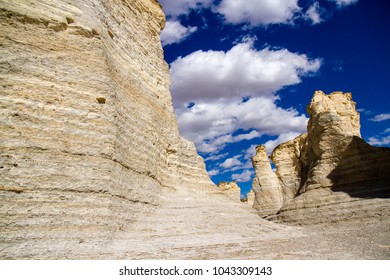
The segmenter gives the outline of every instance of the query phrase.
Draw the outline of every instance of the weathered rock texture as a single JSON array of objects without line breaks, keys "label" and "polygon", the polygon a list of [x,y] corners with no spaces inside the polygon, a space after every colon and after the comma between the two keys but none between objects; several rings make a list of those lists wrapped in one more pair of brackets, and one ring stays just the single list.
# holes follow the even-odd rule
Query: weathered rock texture
[{"label": "weathered rock texture", "polygon": [[233,182],[222,182],[218,183],[218,187],[221,192],[222,190],[222,193],[230,198],[234,201],[238,202],[241,201],[240,198],[240,188],[235,181],[231,181]]},{"label": "weathered rock texture", "polygon": [[310,116],[307,134],[302,135],[275,148],[270,157],[276,166],[276,173],[271,173],[268,159],[263,146],[259,146],[254,160],[254,166],[256,170],[256,176],[253,182],[253,187],[256,197],[254,206],[261,216],[288,222],[305,223],[328,222],[353,218],[359,218],[390,214],[390,167],[390,148],[371,147],[360,138],[360,126],[359,115],[355,108],[355,104],[350,93],[335,92],[329,95],[317,90],[307,110]]},{"label": "weathered rock texture", "polygon": [[253,181],[252,188],[255,193],[255,198],[253,206],[259,213],[261,216],[265,216],[273,214],[279,210],[283,206],[283,201],[282,188],[278,178],[271,168],[271,166],[267,155],[265,146],[256,146],[256,153],[254,157],[252,157],[252,164],[256,171],[256,174]]},{"label": "weathered rock texture", "polygon": [[[0,259],[223,259],[382,258],[387,258],[387,234],[390,222],[356,225],[333,228],[327,227],[326,236],[321,228],[305,229],[305,234],[298,228],[276,224],[260,219],[256,212],[240,202],[234,203],[213,185],[205,172],[203,161],[196,155],[193,144],[182,139],[179,135],[169,92],[169,75],[159,40],[159,33],[164,24],[164,16],[155,0],[51,0],[0,0],[0,117]],[[344,243],[346,234],[357,237]]]},{"label": "weathered rock texture", "polygon": [[180,137],[169,93],[169,71],[163,57],[159,36],[160,30],[164,27],[165,17],[159,4],[153,0],[110,1],[78,0],[71,1],[13,0],[0,0],[1,103],[0,222],[1,247],[4,256],[25,256],[33,251],[25,248],[48,250],[69,250],[87,240],[107,246],[127,226],[137,220],[140,214],[150,211],[159,205],[161,189],[186,187],[206,191],[213,186],[205,170],[203,160],[197,155],[193,144]]},{"label": "weathered rock texture", "polygon": [[247,202],[246,202],[249,206],[253,207],[255,199],[255,195],[253,190],[250,190],[247,194]]}]

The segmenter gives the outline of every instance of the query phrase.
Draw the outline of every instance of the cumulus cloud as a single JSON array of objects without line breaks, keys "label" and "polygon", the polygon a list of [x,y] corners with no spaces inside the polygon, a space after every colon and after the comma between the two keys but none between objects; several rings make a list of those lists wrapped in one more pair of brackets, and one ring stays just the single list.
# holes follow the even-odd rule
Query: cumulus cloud
[{"label": "cumulus cloud", "polygon": [[161,32],[160,37],[163,46],[175,43],[178,43],[184,40],[197,30],[197,27],[186,27],[182,25],[179,21],[175,21],[169,20],[171,21],[167,21],[164,30]]},{"label": "cumulus cloud", "polygon": [[312,24],[317,24],[321,22],[322,22],[321,16],[322,10],[318,2],[316,2],[312,4],[306,12],[304,16],[304,17],[312,22]]},{"label": "cumulus cloud", "polygon": [[262,25],[282,23],[286,23],[292,21],[295,13],[299,11],[298,0],[275,0],[271,1],[257,0],[222,0],[219,6],[214,9],[219,13],[222,14],[227,22],[235,24],[244,23],[249,23],[252,25]]},{"label": "cumulus cloud", "polygon": [[251,160],[247,160],[247,161],[243,163],[240,165],[235,166],[227,170],[224,170],[223,173],[236,171],[239,170],[245,169],[249,169],[253,168],[253,166]]},{"label": "cumulus cloud", "polygon": [[389,146],[390,144],[390,128],[387,128],[387,129],[380,133],[380,134],[373,137],[371,137],[368,139],[368,143],[371,145],[378,146]]},{"label": "cumulus cloud", "polygon": [[253,175],[253,171],[249,170],[245,170],[241,173],[239,174],[234,174],[232,175],[232,179],[238,182],[247,182],[251,180],[251,176]]},{"label": "cumulus cloud", "polygon": [[180,57],[171,64],[171,84],[173,97],[176,103],[188,104],[190,102],[205,102],[216,101],[229,98],[238,97],[241,99],[246,96],[270,96],[274,92],[280,89],[284,86],[296,84],[301,81],[300,77],[315,72],[319,69],[321,63],[319,59],[309,59],[306,55],[302,54],[291,53],[286,49],[273,50],[269,48],[265,48],[259,51],[253,48],[253,42],[248,41],[236,45],[227,52],[219,51],[197,51],[185,57]]},{"label": "cumulus cloud", "polygon": [[236,155],[238,156],[235,156],[231,158],[226,159],[221,165],[221,167],[225,168],[226,169],[227,169],[231,168],[235,166],[239,166],[243,164],[238,158],[242,156],[240,155]]},{"label": "cumulus cloud", "polygon": [[221,159],[224,158],[230,154],[228,153],[222,153],[224,154],[212,155],[204,159],[206,161],[216,161]]},{"label": "cumulus cloud", "polygon": [[244,151],[244,158],[246,159],[250,159],[255,155],[256,151],[256,146],[258,145],[251,145],[249,148]]},{"label": "cumulus cloud", "polygon": [[221,173],[219,171],[218,169],[213,169],[209,171],[208,170],[208,174],[210,177],[215,176]]},{"label": "cumulus cloud", "polygon": [[387,136],[379,137],[371,137],[368,139],[368,143],[371,145],[378,146],[385,146],[390,144],[390,135],[385,135]]},{"label": "cumulus cloud", "polygon": [[330,0],[328,1],[335,2],[338,7],[343,7],[353,4],[355,4],[359,1],[357,0]]},{"label": "cumulus cloud", "polygon": [[360,108],[356,110],[360,113],[362,113],[366,115],[371,115],[374,113],[372,111],[362,108]]},{"label": "cumulus cloud", "polygon": [[197,10],[203,7],[207,8],[211,6],[213,2],[213,0],[159,0],[165,14],[172,17],[176,17],[180,15],[187,14],[192,10]]},{"label": "cumulus cloud", "polygon": [[[200,151],[202,152],[209,153],[223,149],[226,145],[227,144],[239,142],[245,140],[250,140],[257,137],[261,136],[261,135],[258,131],[254,130],[250,131],[252,132],[240,134],[236,136],[234,136],[231,134],[220,135],[216,135],[212,140],[207,139],[207,141],[201,146]],[[219,154],[218,156],[211,156],[206,159],[207,160],[211,158],[211,159],[215,160],[220,159],[220,158]],[[227,121],[220,120],[220,121],[215,122],[221,125],[224,123],[227,123]],[[201,136],[199,139],[203,139],[205,138]],[[215,135],[215,130],[214,133]]]},{"label": "cumulus cloud", "polygon": [[214,153],[223,149],[227,143],[233,143],[234,139],[242,138],[244,136],[234,137],[230,135],[239,129],[255,129],[258,131],[253,135],[278,135],[281,133],[287,133],[292,131],[298,134],[302,132],[306,129],[307,118],[302,114],[301,116],[296,110],[290,109],[285,109],[277,107],[273,98],[261,98],[254,98],[245,103],[235,102],[235,100],[216,103],[203,103],[187,110],[177,110],[179,124],[183,135],[194,142],[200,152],[207,153]]},{"label": "cumulus cloud", "polygon": [[385,121],[390,119],[390,114],[388,113],[383,113],[385,114],[381,114],[377,115],[370,119],[369,120],[374,122],[378,122]]},{"label": "cumulus cloud", "polygon": [[[309,59],[306,55],[293,53],[285,49],[276,50],[268,48],[257,50],[253,48],[253,42],[247,40],[236,45],[226,52],[220,51],[197,51],[185,57],[180,57],[171,64],[171,90],[175,108],[182,134],[195,143],[199,151],[203,153],[216,153],[224,148],[226,144],[252,139],[264,135],[277,135],[293,132],[297,134],[305,131],[307,118],[292,108],[286,109],[278,107],[275,103],[278,99],[276,92],[286,86],[301,83],[301,77],[314,74],[320,67],[321,63],[320,59]],[[239,129],[247,132],[234,136],[232,135]]]},{"label": "cumulus cloud", "polygon": [[276,140],[271,140],[267,141],[264,145],[266,147],[267,153],[267,154],[271,154],[275,147],[279,145],[280,144],[284,143],[297,137],[301,133],[293,132],[287,132],[289,133],[284,133],[279,135]]}]

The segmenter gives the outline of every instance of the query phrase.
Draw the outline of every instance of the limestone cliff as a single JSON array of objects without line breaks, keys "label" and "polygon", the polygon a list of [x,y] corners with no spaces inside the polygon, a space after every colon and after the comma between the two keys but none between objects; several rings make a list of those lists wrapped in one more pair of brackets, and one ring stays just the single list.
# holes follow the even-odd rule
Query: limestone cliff
[{"label": "limestone cliff", "polygon": [[160,44],[159,33],[164,24],[164,16],[156,0],[0,0],[0,130],[0,259],[222,259],[383,258],[388,255],[387,234],[390,222],[382,224],[373,223],[354,239],[345,240],[345,235],[353,236],[361,229],[361,225],[346,225],[342,229],[328,227],[330,235],[324,236],[322,229],[300,229],[261,220],[255,211],[242,203],[234,203],[212,184],[205,171],[203,161],[196,153],[193,144],[182,139],[179,135],[169,92],[169,75]]},{"label": "limestone cliff", "polygon": [[0,0],[0,53],[1,107],[0,182],[0,247],[3,257],[28,257],[41,255],[52,256],[59,252],[72,257],[92,254],[88,250],[81,252],[76,247],[85,242],[100,244],[93,249],[99,252],[110,246],[119,234],[145,213],[160,205],[160,194],[162,189],[192,188],[201,191],[210,191],[212,184],[206,172],[204,162],[197,154],[193,144],[183,139],[179,134],[169,91],[169,71],[163,56],[159,35],[166,22],[159,3],[154,0],[108,1],[86,0],[63,1],[25,0]]},{"label": "limestone cliff", "polygon": [[[341,220],[355,217],[359,218],[378,215],[389,215],[390,203],[388,199],[390,195],[390,149],[373,147],[364,142],[360,137],[360,126],[359,115],[355,108],[355,104],[350,93],[335,92],[329,95],[317,90],[307,110],[310,116],[307,134],[302,135],[275,148],[270,157],[276,166],[276,171],[272,176],[269,166],[259,166],[254,164],[256,171],[256,176],[253,182],[256,200],[260,202],[268,200],[275,201],[274,206],[275,211],[271,213],[269,203],[255,203],[260,215],[273,219],[289,222],[304,223],[311,223]],[[265,152],[255,154],[264,162],[268,160]],[[264,194],[265,189],[280,190],[271,194]],[[270,184],[270,178],[274,178],[279,178]]]},{"label": "limestone cliff", "polygon": [[256,146],[256,153],[254,157],[252,157],[252,164],[256,171],[255,176],[253,180],[252,188],[255,194],[255,198],[253,206],[259,213],[262,216],[266,216],[274,213],[282,207],[283,203],[283,198],[281,185],[276,175],[272,170],[266,152],[265,146]]},{"label": "limestone cliff", "polygon": [[255,199],[255,195],[253,190],[250,190],[247,195],[247,204],[252,207],[253,207]]},{"label": "limestone cliff", "polygon": [[222,182],[218,183],[218,189],[225,195],[232,199],[233,201],[240,202],[240,188],[235,181],[231,181],[233,182]]}]

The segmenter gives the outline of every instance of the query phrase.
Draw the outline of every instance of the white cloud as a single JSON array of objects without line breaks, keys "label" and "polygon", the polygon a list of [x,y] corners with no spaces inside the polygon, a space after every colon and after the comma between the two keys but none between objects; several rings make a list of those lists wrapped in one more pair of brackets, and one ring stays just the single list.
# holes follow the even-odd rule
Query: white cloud
[{"label": "white cloud", "polygon": [[[245,140],[250,140],[257,137],[261,136],[261,135],[258,131],[254,130],[253,129],[250,133],[244,134],[240,134],[236,136],[232,136],[231,134],[221,135],[215,136],[215,138],[211,140],[207,141],[207,143],[203,143],[202,148],[199,150],[202,152],[208,153],[223,149],[226,145],[227,144],[239,142]],[[220,121],[216,121],[217,125],[222,125],[228,122],[226,122],[222,120]],[[212,158],[213,160],[220,159],[219,156],[211,156],[206,159]]]},{"label": "white cloud", "polygon": [[355,4],[359,1],[357,0],[330,0],[328,1],[335,2],[338,7],[343,7],[353,4]]},{"label": "white cloud", "polygon": [[197,51],[183,58],[181,56],[171,64],[172,94],[176,103],[186,104],[190,102],[205,102],[221,100],[234,97],[255,96],[272,96],[272,93],[280,89],[284,86],[296,84],[301,81],[300,76],[318,71],[321,63],[318,59],[310,60],[306,55],[300,54],[292,53],[285,49],[274,50],[267,48],[258,51],[252,48],[253,42],[245,42],[236,45],[227,52],[219,51]]},{"label": "white cloud", "polygon": [[362,113],[366,115],[371,115],[374,113],[372,111],[362,108],[360,108],[356,110],[360,113]]},{"label": "white cloud", "polygon": [[214,153],[223,149],[227,143],[239,142],[233,141],[245,137],[241,136],[232,137],[231,134],[238,129],[255,129],[258,131],[254,135],[261,135],[265,134],[272,135],[278,135],[282,133],[294,132],[298,134],[306,130],[307,118],[303,115],[299,115],[298,112],[292,109],[283,109],[276,106],[274,98],[264,98],[260,97],[251,99],[244,103],[226,100],[220,103],[216,102],[203,103],[187,110],[176,110],[178,115],[178,120],[182,134],[188,139],[192,140],[195,144],[200,152],[207,153]]},{"label": "white cloud", "polygon": [[256,146],[258,145],[251,145],[248,149],[244,151],[244,158],[246,159],[250,159],[255,155],[256,151]]},{"label": "white cloud", "polygon": [[239,166],[243,164],[239,159],[240,156],[241,158],[241,155],[237,155],[232,158],[229,158],[224,161],[220,166],[226,169],[233,168],[231,167]]},{"label": "white cloud", "polygon": [[185,39],[197,30],[197,27],[186,27],[182,25],[179,21],[167,21],[164,30],[161,32],[160,37],[163,46],[175,43],[179,43]]},{"label": "white cloud", "polygon": [[223,171],[223,173],[230,172],[238,170],[245,169],[253,168],[253,166],[251,160],[247,160],[246,162],[241,164],[242,165],[237,165],[229,169]]},{"label": "white cloud", "polygon": [[390,145],[390,128],[387,128],[387,129],[380,133],[379,135],[372,137],[369,138],[368,141],[369,144],[375,146],[386,146]]},{"label": "white cloud", "polygon": [[[216,153],[224,148],[226,144],[254,138],[265,134],[270,135],[278,135],[292,132],[296,134],[302,133],[306,128],[307,118],[291,108],[287,109],[278,107],[275,103],[278,99],[276,92],[286,86],[301,83],[301,77],[315,73],[321,65],[320,59],[310,59],[305,55],[292,53],[285,49],[274,50],[269,48],[258,50],[253,48],[253,42],[248,40],[235,46],[227,52],[219,51],[197,51],[185,57],[180,57],[171,64],[171,91],[178,120],[182,134],[195,143],[199,151],[203,153]],[[240,135],[232,136],[239,128],[249,132]],[[244,102],[243,97],[252,96]]]},{"label": "white cloud", "polygon": [[229,153],[224,153],[222,154],[216,155],[212,155],[204,159],[206,161],[214,161],[219,160],[229,155]]},{"label": "white cloud", "polygon": [[388,113],[384,113],[386,114],[381,114],[377,115],[370,119],[368,120],[372,121],[377,122],[385,121],[390,119],[390,114]]},{"label": "white cloud", "polygon": [[390,143],[390,135],[386,135],[388,136],[378,137],[371,137],[368,139],[368,143],[371,145],[378,146],[382,146],[389,145]]},{"label": "white cloud", "polygon": [[208,170],[208,175],[212,177],[213,176],[220,174],[219,170],[217,169],[213,169],[209,171]]},{"label": "white cloud", "polygon": [[183,14],[187,14],[192,10],[196,10],[205,7],[205,8],[210,7],[213,1],[214,0],[159,0],[165,14],[174,17],[176,17]]},{"label": "white cloud", "polygon": [[233,174],[232,176],[232,180],[234,180],[238,182],[247,182],[251,180],[251,176],[253,175],[253,171],[248,170],[244,170],[241,174]]},{"label": "white cloud", "polygon": [[244,23],[249,23],[252,25],[263,25],[281,23],[287,23],[292,21],[295,13],[299,11],[298,0],[274,0],[270,1],[258,0],[222,0],[219,6],[214,9],[224,16],[227,22],[235,24]]},{"label": "white cloud", "polygon": [[306,12],[304,16],[304,17],[312,22],[312,24],[317,24],[321,22],[322,22],[321,15],[321,9],[318,2],[316,2],[312,4]]},{"label": "white cloud", "polygon": [[275,147],[279,145],[280,144],[284,143],[297,137],[301,133],[292,132],[288,132],[290,133],[284,133],[280,135],[279,136],[277,139],[268,141],[264,144],[265,148],[266,146],[267,154],[271,154]]}]

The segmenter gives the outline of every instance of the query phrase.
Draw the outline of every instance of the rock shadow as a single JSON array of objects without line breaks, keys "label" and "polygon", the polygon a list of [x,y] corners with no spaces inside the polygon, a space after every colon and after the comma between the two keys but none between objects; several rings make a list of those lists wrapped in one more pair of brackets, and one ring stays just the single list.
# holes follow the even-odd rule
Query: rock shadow
[{"label": "rock shadow", "polygon": [[339,162],[337,166],[328,176],[333,182],[332,192],[343,192],[348,194],[352,197],[361,198],[390,198],[390,148],[384,147],[373,147],[357,136],[353,136],[353,139],[343,152],[339,155]]}]

